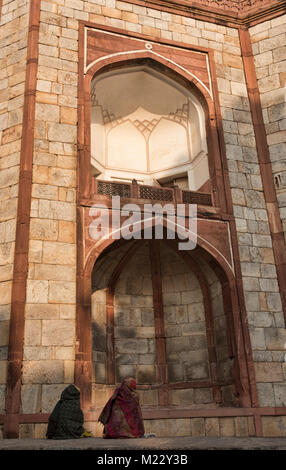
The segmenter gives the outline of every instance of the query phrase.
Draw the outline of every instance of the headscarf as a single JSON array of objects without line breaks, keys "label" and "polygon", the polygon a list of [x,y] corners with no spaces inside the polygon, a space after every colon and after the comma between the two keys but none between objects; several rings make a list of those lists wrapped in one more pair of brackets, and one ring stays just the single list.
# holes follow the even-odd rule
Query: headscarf
[{"label": "headscarf", "polygon": [[111,398],[107,402],[100,415],[98,420],[104,425],[104,438],[117,438],[142,437],[144,434],[144,427],[142,414],[139,402],[139,398],[136,389],[136,380],[130,377],[125,379],[119,387],[117,387]]}]

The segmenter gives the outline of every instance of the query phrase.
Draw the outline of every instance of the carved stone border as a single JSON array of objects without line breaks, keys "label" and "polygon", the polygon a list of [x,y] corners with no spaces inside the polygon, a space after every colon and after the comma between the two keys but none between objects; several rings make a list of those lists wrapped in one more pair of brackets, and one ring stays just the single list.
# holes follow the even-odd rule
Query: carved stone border
[{"label": "carved stone border", "polygon": [[190,2],[187,0],[125,0],[127,3],[131,3],[140,6],[155,9],[161,11],[196,19],[200,21],[205,21],[228,27],[238,28],[242,25],[247,25],[249,28],[255,25],[278,17],[286,12],[286,1],[272,0],[265,0],[259,5],[256,0],[256,5],[250,6],[243,12],[233,8],[225,9],[221,7],[214,7],[209,0],[200,1],[200,0]]}]

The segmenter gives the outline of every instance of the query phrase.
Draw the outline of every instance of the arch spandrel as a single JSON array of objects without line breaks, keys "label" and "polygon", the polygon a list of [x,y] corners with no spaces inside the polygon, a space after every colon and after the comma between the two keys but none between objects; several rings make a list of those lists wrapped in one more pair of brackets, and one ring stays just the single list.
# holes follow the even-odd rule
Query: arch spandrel
[{"label": "arch spandrel", "polygon": [[[229,236],[229,230],[227,222],[214,221],[199,219],[198,222],[197,246],[202,248],[207,253],[215,260],[216,260],[226,274],[228,279],[234,279],[234,269],[233,264],[231,244]],[[110,230],[110,233],[103,238],[96,240],[89,240],[88,249],[85,253],[84,270],[86,277],[90,276],[94,265],[97,259],[103,251],[115,241],[121,238],[119,230],[114,231]],[[94,220],[89,216],[88,211],[85,211],[85,222],[86,228]],[[177,233],[181,233],[181,227],[177,225],[173,228]],[[167,229],[167,223],[166,219],[163,219],[163,224]],[[155,216],[152,220],[152,226],[156,225]],[[141,232],[141,228],[138,223],[138,232]]]},{"label": "arch spandrel", "polygon": [[113,58],[117,62],[128,60],[128,56],[132,55],[132,59],[145,55],[158,61],[164,60],[167,66],[171,68],[174,66],[183,70],[195,80],[201,83],[210,96],[212,95],[212,87],[208,64],[208,59],[206,51],[201,48],[197,51],[195,47],[182,46],[175,49],[174,51],[174,47],[162,43],[121,35],[114,32],[104,31],[95,28],[87,27],[85,30],[86,41],[85,54],[85,72],[93,76],[98,67],[101,62],[100,68],[104,65],[113,61]]}]

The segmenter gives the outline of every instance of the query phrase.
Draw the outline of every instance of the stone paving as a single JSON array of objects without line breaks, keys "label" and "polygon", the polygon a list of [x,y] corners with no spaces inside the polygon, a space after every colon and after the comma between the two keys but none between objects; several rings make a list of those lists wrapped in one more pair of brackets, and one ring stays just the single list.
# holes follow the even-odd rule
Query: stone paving
[{"label": "stone paving", "polygon": [[105,440],[101,438],[91,438],[64,440],[28,439],[4,439],[0,441],[0,451],[7,450],[80,450],[106,451],[131,450],[161,450],[221,450],[286,450],[286,438],[281,437],[273,438],[238,438],[224,437],[220,438],[212,437],[171,437],[167,438],[129,439],[115,439]]}]

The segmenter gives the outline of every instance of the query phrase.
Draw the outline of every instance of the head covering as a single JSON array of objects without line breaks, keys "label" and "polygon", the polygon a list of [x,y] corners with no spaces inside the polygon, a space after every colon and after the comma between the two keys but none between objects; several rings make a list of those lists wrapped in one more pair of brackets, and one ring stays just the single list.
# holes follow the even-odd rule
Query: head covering
[{"label": "head covering", "polygon": [[139,402],[139,398],[135,390],[136,388],[136,382],[134,378],[126,378],[119,387],[118,386],[111,398],[107,402],[100,415],[98,420],[104,424],[104,429],[103,438],[131,438],[142,437],[144,434],[144,426],[142,414]]},{"label": "head covering", "polygon": [[136,382],[134,378],[129,377],[124,380],[122,384],[124,384],[125,383],[128,387],[132,389],[136,389]]},{"label": "head covering", "polygon": [[80,391],[78,387],[77,387],[73,384],[71,384],[64,389],[61,394],[60,400],[64,401],[65,400],[76,400],[80,399]]},{"label": "head covering", "polygon": [[83,414],[80,405],[80,390],[73,384],[66,387],[61,394],[60,399],[56,405],[50,416],[46,436],[49,439],[67,439],[78,438],[83,434],[84,430],[83,426],[84,420]]}]

